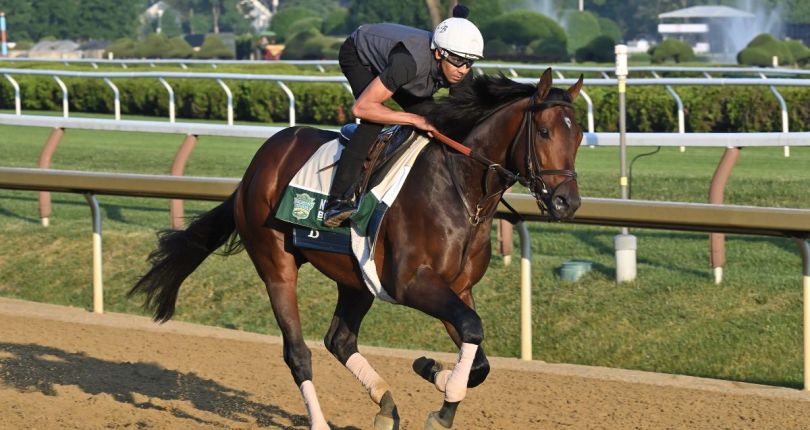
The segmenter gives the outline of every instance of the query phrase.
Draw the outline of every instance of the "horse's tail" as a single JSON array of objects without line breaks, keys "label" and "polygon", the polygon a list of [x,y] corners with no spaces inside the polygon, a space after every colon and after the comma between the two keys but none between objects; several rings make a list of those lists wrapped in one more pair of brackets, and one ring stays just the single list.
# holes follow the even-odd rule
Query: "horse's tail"
[{"label": "horse's tail", "polygon": [[181,284],[207,257],[225,243],[230,242],[222,254],[231,255],[241,250],[241,245],[236,234],[234,215],[235,192],[225,201],[210,211],[195,218],[185,230],[163,230],[158,233],[159,244],[157,248],[149,254],[148,260],[151,264],[151,268],[133,287],[128,294],[128,298],[137,293],[145,294],[144,308],[153,311],[155,321],[164,322],[170,319],[174,314],[176,301]]}]

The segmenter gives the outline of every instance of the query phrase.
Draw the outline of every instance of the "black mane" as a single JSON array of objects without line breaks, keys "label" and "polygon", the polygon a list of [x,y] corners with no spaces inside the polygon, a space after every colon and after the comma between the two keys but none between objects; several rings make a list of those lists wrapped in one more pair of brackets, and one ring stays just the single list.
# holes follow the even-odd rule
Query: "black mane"
[{"label": "black mane", "polygon": [[[537,91],[537,84],[518,83],[501,74],[497,75],[476,75],[468,91],[454,91],[453,95],[439,99],[429,108],[425,116],[439,131],[458,141],[462,141],[476,124],[500,108],[510,103],[532,95]],[[564,90],[552,88],[546,100],[557,100],[571,102],[569,94]]]}]

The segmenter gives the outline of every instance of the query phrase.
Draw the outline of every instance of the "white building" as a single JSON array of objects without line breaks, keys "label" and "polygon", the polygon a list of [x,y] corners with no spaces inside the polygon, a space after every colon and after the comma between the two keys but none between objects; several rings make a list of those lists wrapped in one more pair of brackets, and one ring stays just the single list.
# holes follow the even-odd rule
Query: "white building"
[{"label": "white building", "polygon": [[756,18],[753,14],[726,6],[695,6],[687,8],[659,14],[661,22],[658,26],[658,31],[662,38],[672,38],[681,40],[691,45],[696,53],[712,53],[730,55],[736,54],[733,47],[727,42],[727,27],[736,26]]}]

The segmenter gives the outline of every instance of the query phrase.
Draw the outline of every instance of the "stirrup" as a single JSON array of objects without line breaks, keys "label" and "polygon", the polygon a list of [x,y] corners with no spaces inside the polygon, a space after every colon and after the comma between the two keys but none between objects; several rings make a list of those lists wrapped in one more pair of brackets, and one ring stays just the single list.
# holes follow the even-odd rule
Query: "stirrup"
[{"label": "stirrup", "polygon": [[339,227],[344,221],[353,215],[356,209],[350,200],[338,200],[334,202],[334,207],[328,209],[329,203],[325,212],[325,217],[323,224],[328,227],[333,228]]}]

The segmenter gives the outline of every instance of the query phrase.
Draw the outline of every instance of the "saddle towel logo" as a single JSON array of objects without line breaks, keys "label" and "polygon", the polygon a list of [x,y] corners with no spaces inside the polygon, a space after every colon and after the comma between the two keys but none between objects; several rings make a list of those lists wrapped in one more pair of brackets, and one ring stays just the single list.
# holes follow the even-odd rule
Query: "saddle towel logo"
[{"label": "saddle towel logo", "polygon": [[363,195],[359,203],[357,212],[350,219],[351,228],[346,227],[330,228],[323,225],[325,205],[336,168],[336,163],[344,149],[337,139],[324,144],[315,152],[290,181],[276,211],[276,218],[280,220],[311,229],[308,237],[317,238],[324,232],[333,237],[336,233],[350,236],[352,253],[360,265],[366,285],[375,296],[386,301],[395,302],[383,289],[379,280],[373,257],[375,241],[382,217],[395,200],[419,154],[430,141],[427,137],[419,135],[405,152],[395,160],[383,179]]},{"label": "saddle towel logo", "polygon": [[315,205],[315,198],[305,193],[295,194],[294,199],[294,205],[291,213],[293,217],[300,220],[307,219],[309,216],[311,211]]}]

